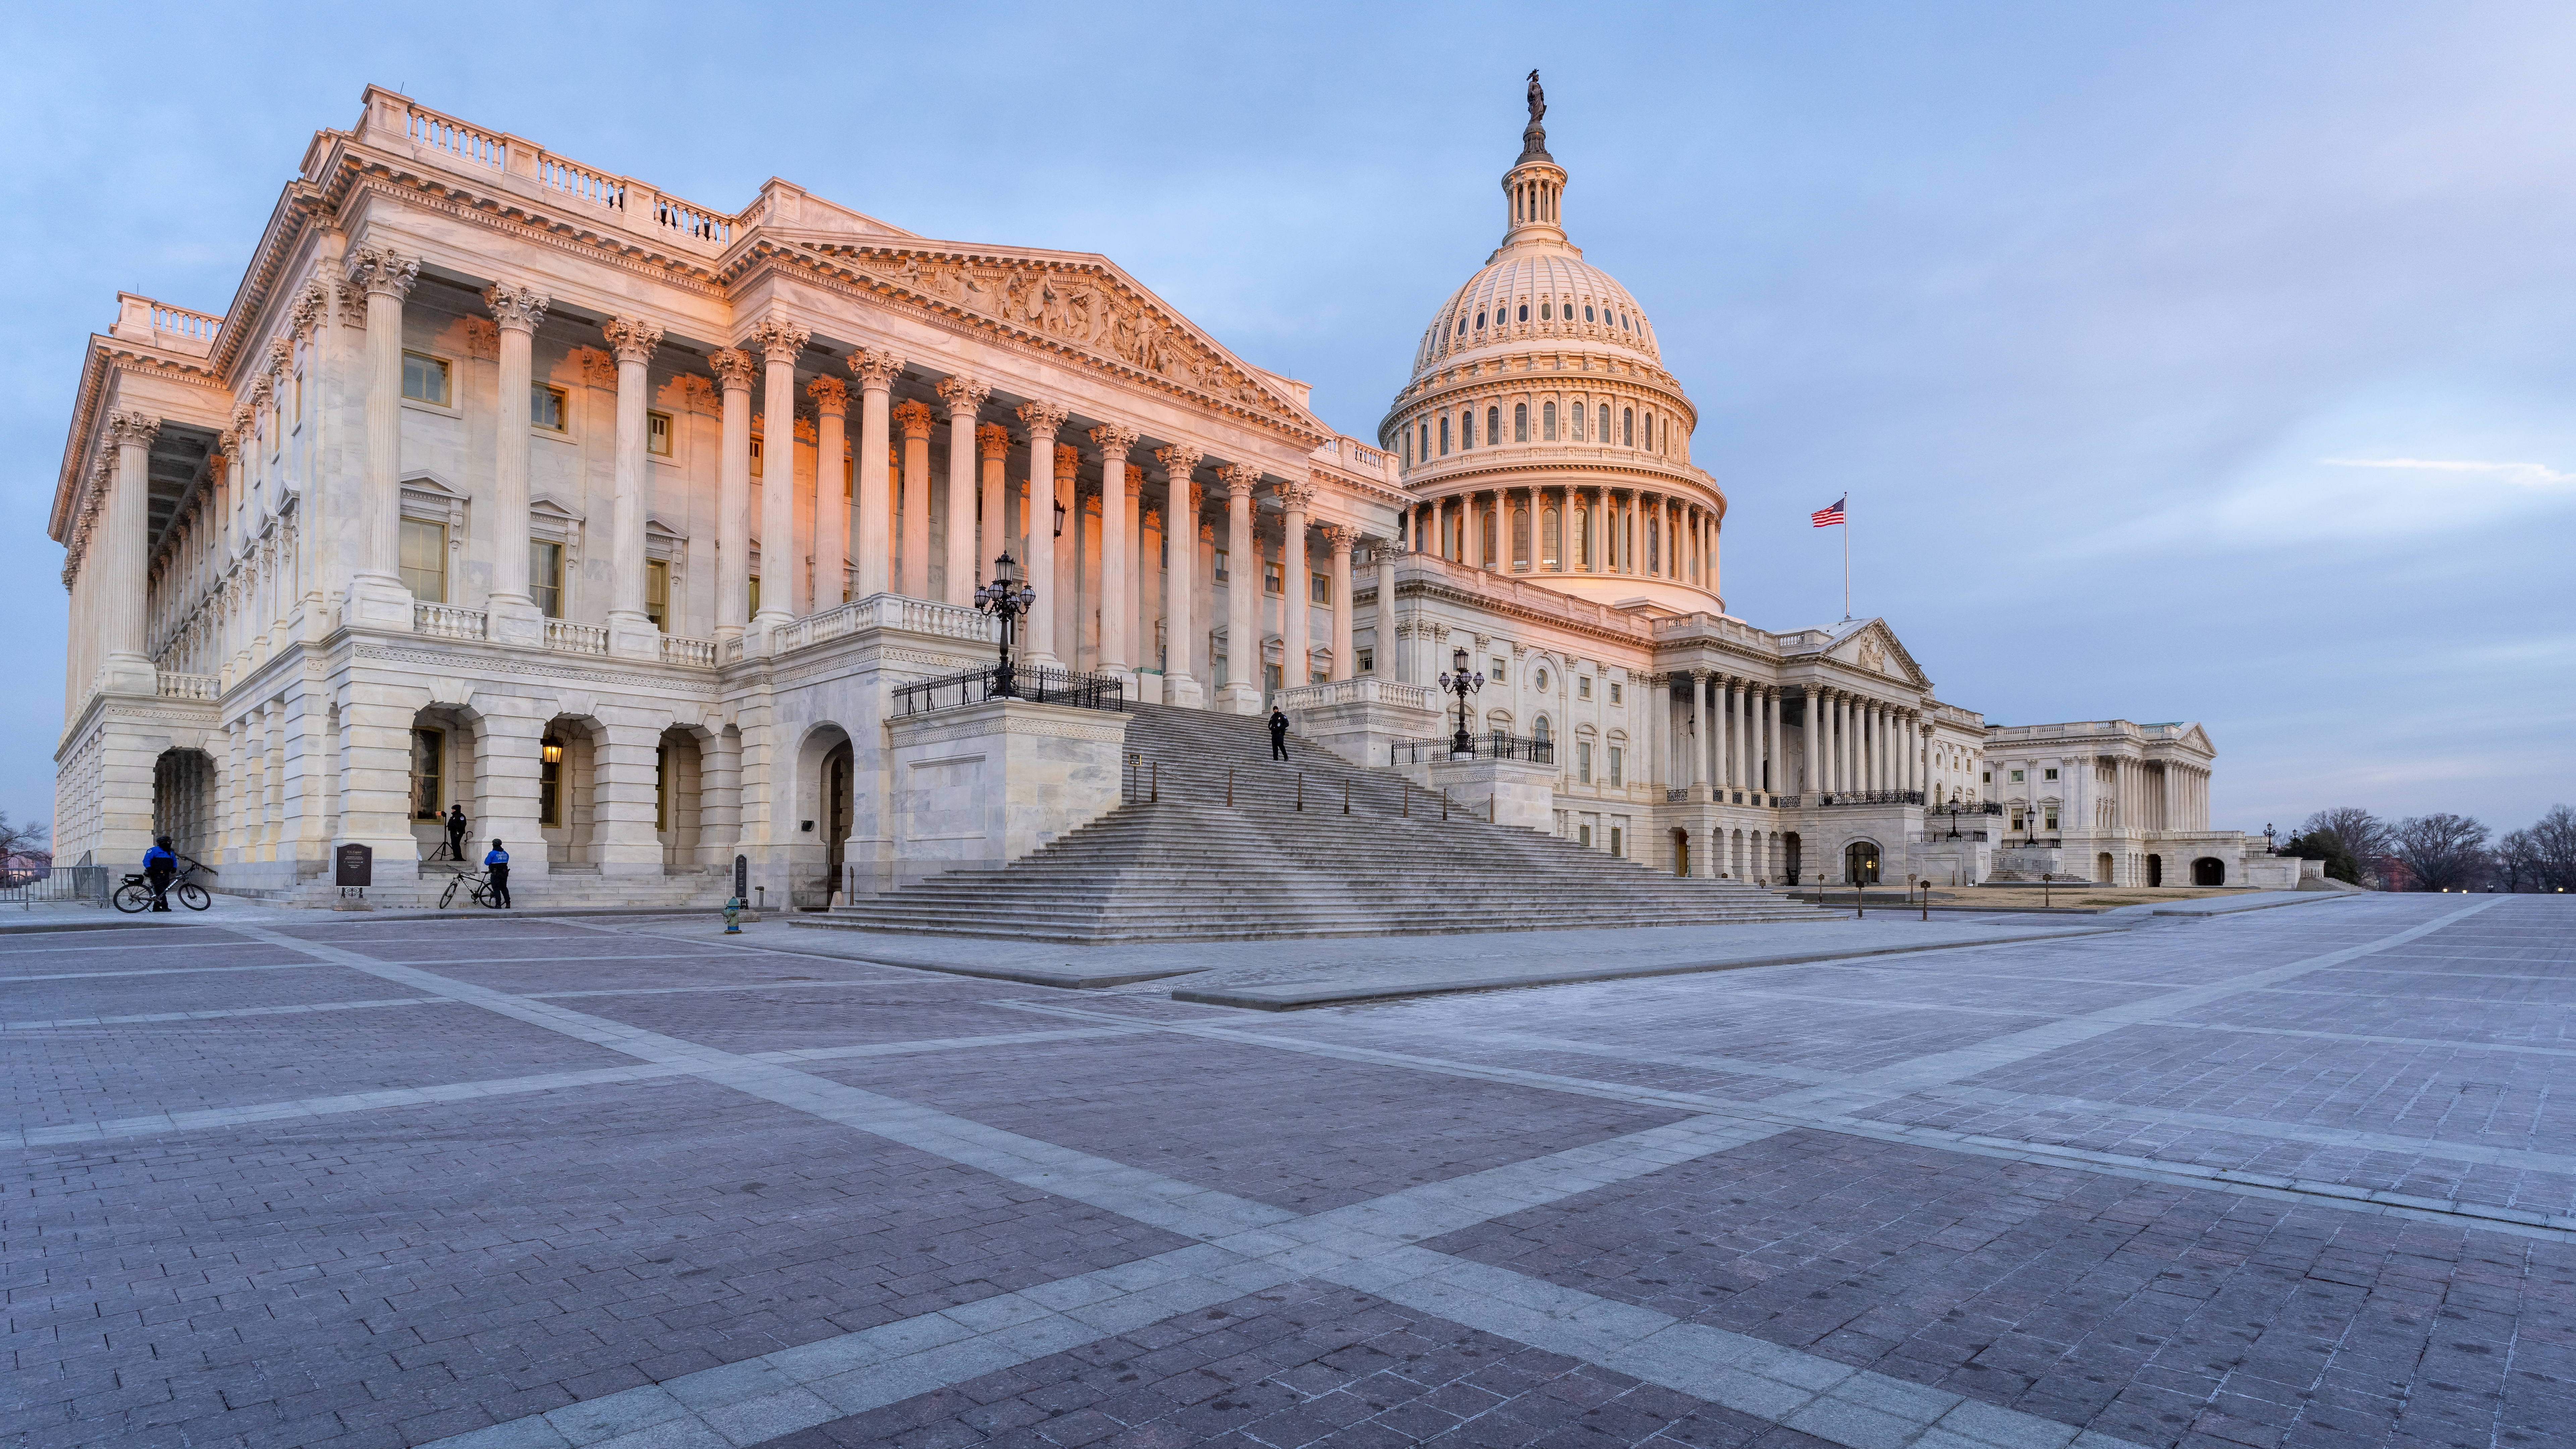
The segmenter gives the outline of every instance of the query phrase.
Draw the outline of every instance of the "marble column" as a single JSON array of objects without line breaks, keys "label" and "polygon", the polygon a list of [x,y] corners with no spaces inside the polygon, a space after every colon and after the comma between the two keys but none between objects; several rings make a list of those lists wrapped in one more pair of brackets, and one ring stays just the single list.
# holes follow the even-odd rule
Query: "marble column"
[{"label": "marble column", "polygon": [[1352,567],[1352,550],[1357,538],[1357,531],[1345,525],[1335,524],[1326,526],[1325,533],[1329,549],[1332,604],[1332,644],[1333,659],[1330,676],[1333,680],[1349,680],[1356,676],[1353,638]]},{"label": "marble column", "polygon": [[714,617],[716,638],[727,642],[742,638],[748,613],[749,567],[749,503],[750,389],[754,363],[747,351],[724,348],[708,355],[720,390],[721,408],[717,521],[717,582]]},{"label": "marble column", "polygon": [[1059,442],[1054,449],[1054,497],[1065,507],[1063,532],[1053,540],[1056,556],[1056,575],[1064,607],[1056,614],[1056,647],[1069,670],[1085,668],[1084,644],[1090,644],[1089,668],[1097,669],[1098,564],[1097,551],[1099,525],[1079,480],[1080,453],[1076,446]]},{"label": "marble column", "polygon": [[1694,669],[1689,672],[1691,685],[1690,727],[1691,757],[1688,783],[1692,789],[1694,800],[1705,800],[1708,780],[1708,763],[1711,746],[1711,728],[1707,721],[1709,713],[1705,706],[1710,671]]},{"label": "marble column", "polygon": [[761,519],[762,578],[761,605],[751,625],[754,631],[767,631],[795,618],[806,555],[795,526],[795,364],[810,335],[805,329],[781,318],[769,318],[754,328],[751,339],[764,358],[763,417],[764,462]]},{"label": "marble column", "polygon": [[607,619],[610,653],[621,657],[659,659],[660,645],[656,629],[644,610],[645,523],[649,469],[646,432],[650,364],[664,332],[658,324],[641,318],[613,317],[602,328],[615,359],[618,381],[615,405],[613,492],[609,544],[611,576]]},{"label": "marble column", "polygon": [[1780,700],[1778,686],[1764,685],[1759,689],[1762,736],[1752,783],[1767,795],[1778,793],[1787,773],[1786,761],[1778,746],[1780,738]]},{"label": "marble column", "polygon": [[975,427],[975,443],[982,470],[982,506],[977,535],[980,540],[973,570],[968,577],[989,580],[997,558],[1008,553],[1019,564],[1023,547],[1011,526],[1005,466],[1010,440],[1008,429],[1002,425],[987,423]]},{"label": "marble column", "polygon": [[976,492],[976,416],[990,392],[989,386],[963,374],[943,378],[936,388],[948,412],[948,472],[945,504],[944,577],[940,597],[943,602],[960,607],[970,606],[979,576],[977,499]]},{"label": "marble column", "polygon": [[854,450],[854,596],[861,600],[892,590],[889,477],[891,384],[904,370],[904,360],[886,348],[862,347],[851,352],[847,365],[861,387],[861,428]]},{"label": "marble column", "polygon": [[[1157,658],[1153,626],[1158,614],[1155,601],[1157,562],[1147,547],[1149,528],[1155,527],[1143,500],[1144,476],[1142,467],[1131,463],[1124,468],[1125,484],[1119,526],[1126,543],[1125,553],[1129,566],[1121,586],[1121,620],[1129,646],[1131,671],[1153,666]],[[1140,679],[1135,697],[1145,699],[1144,687]]]},{"label": "marble column", "polygon": [[1397,643],[1397,629],[1395,609],[1397,544],[1381,539],[1373,548],[1377,589],[1374,613],[1375,636],[1373,665],[1376,678],[1396,682],[1407,682],[1408,671]]},{"label": "marble column", "polygon": [[1278,489],[1283,508],[1282,688],[1294,688],[1309,682],[1310,667],[1307,659],[1310,587],[1307,580],[1306,547],[1306,517],[1315,491],[1310,483],[1283,482]]},{"label": "marble column", "polygon": [[819,376],[809,381],[806,388],[817,409],[817,454],[813,532],[812,611],[818,613],[841,606],[847,593],[847,557],[850,538],[850,497],[845,483],[847,388],[839,379]]},{"label": "marble column", "polygon": [[532,647],[542,642],[542,614],[530,591],[530,470],[533,336],[551,300],[533,289],[504,282],[487,289],[483,295],[498,330],[498,422],[493,476],[494,548],[493,586],[486,599],[488,637],[496,641]]},{"label": "marble column", "polygon": [[[148,651],[146,607],[149,536],[149,452],[161,420],[136,410],[110,413],[104,428],[115,454],[112,470],[93,482],[94,489],[105,483],[105,504],[90,541],[84,572],[100,649],[99,688],[121,693],[157,696],[157,677]],[[92,681],[79,680],[73,693],[76,701]]]},{"label": "marble column", "polygon": [[1128,636],[1137,581],[1132,577],[1126,521],[1127,479],[1130,451],[1139,435],[1136,429],[1113,423],[1092,428],[1089,435],[1102,456],[1102,520],[1100,583],[1099,669],[1124,677],[1141,654]]},{"label": "marble column", "polygon": [[367,378],[365,409],[365,467],[358,495],[355,557],[349,559],[348,620],[405,633],[412,628],[412,599],[399,574],[401,400],[404,302],[417,279],[419,260],[370,244],[352,250],[346,258],[347,279],[365,292],[365,370]]},{"label": "marble column", "polygon": [[1262,584],[1262,561],[1255,548],[1254,493],[1262,473],[1254,463],[1233,463],[1220,470],[1228,493],[1228,537],[1229,559],[1227,641],[1227,681],[1220,691],[1221,707],[1243,714],[1258,714],[1261,698],[1262,637],[1259,608]]},{"label": "marble column", "polygon": [[1164,515],[1167,562],[1167,655],[1164,666],[1163,697],[1166,704],[1201,709],[1206,705],[1205,691],[1194,675],[1198,634],[1196,566],[1198,554],[1200,490],[1192,475],[1202,455],[1199,449],[1183,442],[1156,450],[1155,457],[1166,471],[1167,487]]},{"label": "marble column", "polygon": [[1027,535],[1027,581],[1035,596],[1024,632],[1023,654],[1028,663],[1062,666],[1056,648],[1057,591],[1056,552],[1053,528],[1055,437],[1068,415],[1065,409],[1050,403],[1032,402],[1021,405],[1016,411],[1027,432],[1029,478],[1025,516]]},{"label": "marble column", "polygon": [[925,403],[911,400],[891,407],[891,422],[902,438],[900,487],[896,489],[900,572],[896,591],[912,598],[932,599],[929,530],[929,442],[935,419],[934,411]]}]

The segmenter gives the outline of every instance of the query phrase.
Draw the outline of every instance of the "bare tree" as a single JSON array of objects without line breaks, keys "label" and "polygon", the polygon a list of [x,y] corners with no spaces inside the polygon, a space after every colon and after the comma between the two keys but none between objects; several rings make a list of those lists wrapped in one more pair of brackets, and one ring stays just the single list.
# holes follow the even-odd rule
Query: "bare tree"
[{"label": "bare tree", "polygon": [[2445,812],[2404,819],[2391,828],[2391,855],[2410,873],[2418,890],[2430,891],[2466,887],[2485,863],[2489,828],[2473,818]]},{"label": "bare tree", "polygon": [[2514,834],[2526,839],[2529,865],[2539,890],[2576,890],[2576,810],[2563,803],[2554,806],[2529,828]]},{"label": "bare tree", "polygon": [[46,850],[49,833],[48,824],[41,822],[19,825],[10,823],[6,809],[0,809],[0,861],[23,854],[41,854]]},{"label": "bare tree", "polygon": [[2318,835],[2330,838],[2353,860],[2359,878],[2355,883],[2382,889],[2382,863],[2393,854],[2389,825],[2362,807],[2332,807],[2312,813],[2301,827],[2300,835],[2313,841]]},{"label": "bare tree", "polygon": [[2544,890],[2543,873],[2536,844],[2530,830],[2515,830],[2501,837],[2493,853],[2495,868],[2504,874],[2506,891]]}]

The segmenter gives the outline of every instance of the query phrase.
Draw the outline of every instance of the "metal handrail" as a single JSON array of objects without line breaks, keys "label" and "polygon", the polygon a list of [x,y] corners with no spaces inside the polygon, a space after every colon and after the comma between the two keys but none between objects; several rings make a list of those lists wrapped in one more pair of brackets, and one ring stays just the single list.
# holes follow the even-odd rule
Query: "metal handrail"
[{"label": "metal handrail", "polygon": [[[896,713],[907,716],[964,707],[1006,697],[1037,703],[1116,712],[1125,709],[1124,681],[1114,674],[1070,671],[1042,666],[1017,665],[1006,675],[995,665],[904,685],[896,691]],[[1009,686],[1007,695],[1001,687],[1006,677]]]},{"label": "metal handrail", "polygon": [[[1545,765],[1554,763],[1554,740],[1514,736],[1502,731],[1491,731],[1470,737],[1468,754],[1474,758],[1515,759]],[[1390,747],[1390,766],[1431,763],[1450,758],[1454,752],[1455,736],[1444,736],[1432,739],[1392,743]]]},{"label": "metal handrail", "polygon": [[1886,805],[1923,805],[1925,792],[1918,790],[1821,791],[1816,802],[1821,806]]}]

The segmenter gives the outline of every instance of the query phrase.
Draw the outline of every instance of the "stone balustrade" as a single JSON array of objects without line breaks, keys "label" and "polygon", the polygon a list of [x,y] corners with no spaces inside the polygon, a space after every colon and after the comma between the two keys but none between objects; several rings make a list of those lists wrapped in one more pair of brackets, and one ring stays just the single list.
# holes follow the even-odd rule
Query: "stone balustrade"
[{"label": "stone balustrade", "polygon": [[1417,710],[1435,709],[1434,692],[1429,686],[1408,684],[1371,677],[1356,678],[1282,688],[1274,692],[1273,701],[1277,707],[1291,712],[1323,706],[1362,703],[1381,703]]},{"label": "stone balustrade", "polygon": [[660,643],[663,663],[698,667],[713,667],[717,660],[717,644],[713,641],[665,635]]},{"label": "stone balustrade", "polygon": [[544,621],[543,643],[546,648],[557,651],[602,656],[609,654],[609,631],[603,627],[585,625],[562,620],[550,619]]},{"label": "stone balustrade", "polygon": [[480,640],[488,637],[488,613],[449,605],[416,601],[414,605],[414,633],[442,638]]},{"label": "stone balustrade", "polygon": [[159,697],[188,700],[216,700],[221,693],[221,682],[219,676],[156,671],[156,691]]}]

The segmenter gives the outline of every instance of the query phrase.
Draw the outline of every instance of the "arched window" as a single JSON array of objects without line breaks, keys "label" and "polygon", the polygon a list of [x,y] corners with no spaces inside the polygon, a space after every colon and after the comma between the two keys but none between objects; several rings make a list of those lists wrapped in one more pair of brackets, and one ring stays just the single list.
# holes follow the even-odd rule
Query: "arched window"
[{"label": "arched window", "polygon": [[1542,441],[1557,441],[1557,409],[1554,401],[1542,404],[1541,417]]},{"label": "arched window", "polygon": [[1635,446],[1634,425],[1634,409],[1622,409],[1622,445],[1631,447]]},{"label": "arched window", "polygon": [[1599,406],[1598,412],[1599,432],[1600,440],[1606,445],[1612,438],[1611,409],[1606,403]]},{"label": "arched window", "polygon": [[1439,451],[1442,456],[1448,455],[1451,450],[1451,430],[1450,421],[1445,414],[1440,420],[1439,426],[1440,430]]},{"label": "arched window", "polygon": [[1531,541],[1529,514],[1525,508],[1516,508],[1511,511],[1512,561],[1516,567],[1526,568],[1530,561],[1530,545]]},{"label": "arched window", "polygon": [[1595,321],[1595,308],[1588,304],[1583,308],[1584,319],[1587,323]]},{"label": "arched window", "polygon": [[[1533,739],[1544,742],[1552,739],[1551,726],[1548,717],[1542,714],[1536,717],[1533,724]],[[1541,675],[1541,687],[1544,688],[1544,671]]]},{"label": "arched window", "polygon": [[1480,330],[1485,326],[1486,320],[1486,315],[1483,311],[1479,311],[1475,317],[1475,326]]},{"label": "arched window", "polygon": [[1499,444],[1501,437],[1499,406],[1490,406],[1486,409],[1485,434],[1489,444]]},{"label": "arched window", "polygon": [[1468,321],[1466,315],[1462,312],[1459,317],[1457,331],[1457,335],[1464,336],[1468,329]]},{"label": "arched window", "polygon": [[1522,443],[1529,441],[1528,424],[1528,409],[1525,403],[1515,404],[1514,423],[1514,441]]},{"label": "arched window", "polygon": [[1620,317],[1620,324],[1624,330],[1633,330],[1630,317],[1623,312]]},{"label": "arched window", "polygon": [[1412,430],[1406,430],[1402,444],[1404,464],[1409,467],[1414,463]]},{"label": "arched window", "polygon": [[1430,441],[1431,425],[1427,419],[1420,422],[1420,452],[1423,460],[1427,462],[1431,456],[1430,449]]},{"label": "arched window", "polygon": [[1649,411],[1644,415],[1643,428],[1644,447],[1651,452],[1654,447],[1654,439],[1655,421],[1653,413]]},{"label": "arched window", "polygon": [[1542,321],[1550,320],[1552,316],[1552,304],[1548,302],[1541,302],[1540,307],[1540,316]]},{"label": "arched window", "polygon": [[1528,304],[1524,303],[1519,305],[1517,315],[1517,320],[1524,323],[1528,321],[1530,310]]},{"label": "arched window", "polygon": [[1579,402],[1572,406],[1570,414],[1571,430],[1571,440],[1578,442],[1585,441],[1587,434],[1587,408]]},{"label": "arched window", "polygon": [[1552,506],[1543,510],[1541,536],[1541,567],[1552,570],[1560,568],[1561,550],[1561,519],[1558,509]]}]

